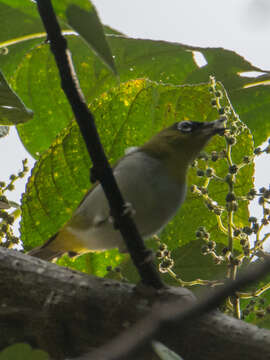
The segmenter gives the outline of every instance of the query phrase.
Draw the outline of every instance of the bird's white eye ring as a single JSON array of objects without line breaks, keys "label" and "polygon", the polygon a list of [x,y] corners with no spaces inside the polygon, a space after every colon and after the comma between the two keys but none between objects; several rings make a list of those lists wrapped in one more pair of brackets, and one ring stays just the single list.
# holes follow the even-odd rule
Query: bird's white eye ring
[{"label": "bird's white eye ring", "polygon": [[179,130],[184,133],[187,133],[192,131],[193,125],[192,127],[192,122],[188,121],[185,121],[178,123],[178,127],[177,125],[178,130]]}]

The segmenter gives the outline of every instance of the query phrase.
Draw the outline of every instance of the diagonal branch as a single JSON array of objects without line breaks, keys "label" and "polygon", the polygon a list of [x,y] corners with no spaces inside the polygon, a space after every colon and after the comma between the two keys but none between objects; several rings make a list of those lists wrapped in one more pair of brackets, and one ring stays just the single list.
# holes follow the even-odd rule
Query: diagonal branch
[{"label": "diagonal branch", "polygon": [[55,57],[61,79],[61,85],[69,101],[83,137],[90,156],[93,162],[93,174],[95,179],[100,181],[110,206],[114,221],[123,237],[132,259],[139,272],[143,282],[158,289],[164,286],[147,250],[134,223],[129,214],[124,211],[125,207],[124,200],[119,190],[110,166],[103,150],[95,124],[93,116],[89,110],[80,87],[72,61],[70,52],[67,47],[67,41],[62,35],[50,0],[38,0],[37,3],[39,12],[44,25],[47,32],[51,50]]}]

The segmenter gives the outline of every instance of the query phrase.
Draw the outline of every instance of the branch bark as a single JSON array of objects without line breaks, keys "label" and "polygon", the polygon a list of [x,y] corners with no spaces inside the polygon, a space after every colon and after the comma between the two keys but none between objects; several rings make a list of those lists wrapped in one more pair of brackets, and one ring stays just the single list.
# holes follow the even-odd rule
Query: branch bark
[{"label": "branch bark", "polygon": [[[154,304],[166,302],[179,299],[179,306],[185,306],[194,300],[192,293],[185,289],[175,288],[147,294],[137,291],[134,285],[122,283],[106,279],[100,279],[33,258],[15,251],[0,248],[0,348],[2,349],[11,343],[20,342],[26,342],[33,346],[44,349],[55,359],[71,358],[90,351],[102,345],[148,315]],[[178,353],[186,360],[205,359],[212,360],[235,359],[261,360],[270,359],[270,332],[245,323],[227,316],[215,311],[187,324],[183,323],[178,324],[177,331],[165,333],[157,339]],[[140,353],[131,359],[145,359],[154,358],[151,348],[148,343]]]}]

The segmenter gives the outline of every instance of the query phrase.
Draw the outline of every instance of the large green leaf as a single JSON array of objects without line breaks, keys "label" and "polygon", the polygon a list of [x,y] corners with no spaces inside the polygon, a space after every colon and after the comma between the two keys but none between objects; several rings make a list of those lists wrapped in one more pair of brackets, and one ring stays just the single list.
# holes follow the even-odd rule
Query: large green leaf
[{"label": "large green leaf", "polygon": [[[23,3],[15,1],[12,5],[7,0],[0,4],[0,27],[2,36],[0,46],[4,49],[3,54],[0,58],[0,65],[8,80],[20,94],[26,103],[34,106],[35,118],[26,128],[20,127],[19,132],[24,144],[32,155],[35,156],[48,148],[50,144],[57,134],[69,122],[72,115],[65,97],[60,88],[58,70],[55,66],[54,59],[50,53],[49,46],[43,45],[46,36],[35,5],[30,0]],[[77,43],[73,48],[74,52],[81,55],[77,58],[78,71],[82,86],[89,83],[93,83],[89,69],[92,62],[96,60],[88,46],[76,36]],[[54,1],[54,9],[59,17],[63,29],[70,30],[65,13],[72,1]],[[95,35],[100,34],[98,38],[100,45],[103,31],[92,4],[87,0],[81,0],[78,4],[82,10],[94,11],[95,23],[92,27],[92,33],[95,29]],[[100,50],[96,45],[96,52],[101,56],[113,67],[113,58],[110,59],[109,48],[104,37]],[[6,24],[14,22],[18,24],[26,23],[23,29],[19,26],[10,27]],[[47,51],[40,51],[41,43]],[[44,134],[43,138],[37,139],[40,133]],[[87,89],[84,94],[89,98]],[[98,75],[100,70],[96,69]],[[48,127],[48,120],[51,126]],[[112,33],[112,29],[107,31]],[[96,95],[92,91],[92,96]],[[45,83],[40,86],[41,82]]]},{"label": "large green leaf", "polygon": [[44,32],[44,29],[36,8],[36,4],[30,0],[20,1],[22,0],[1,0],[0,5],[0,29],[1,27],[0,36],[0,44],[7,46],[15,41],[27,41],[27,39],[37,36],[39,32]]},{"label": "large green leaf", "polygon": [[0,71],[0,124],[9,125],[14,125],[28,121],[29,119],[33,117],[33,112],[29,109],[27,109],[23,103],[10,87],[6,81],[2,73]]},{"label": "large green leaf", "polygon": [[[47,149],[53,140],[62,129],[72,120],[73,116],[72,112],[60,85],[60,81],[57,68],[55,62],[48,45],[40,45],[29,51],[22,61],[20,65],[13,75],[13,81],[16,91],[20,94],[26,103],[31,105],[35,112],[35,118],[25,126],[19,126],[18,131],[23,142],[31,154],[40,153]],[[94,57],[82,40],[77,37],[69,37],[69,43],[73,53],[78,54],[74,59],[81,86],[86,98],[92,98],[101,93],[99,87],[93,89],[93,84],[96,83],[96,79],[99,78],[103,89],[109,89],[111,84],[102,85],[104,81],[103,77],[108,75],[108,70],[97,57]],[[113,82],[116,84],[115,76]],[[37,135],[43,133],[42,137]],[[91,69],[95,69],[94,73]],[[30,83],[30,87],[26,86]]]},{"label": "large green leaf", "polygon": [[[207,81],[209,74],[215,74],[217,79],[223,81],[225,86],[228,90],[234,105],[240,116],[252,131],[256,144],[262,142],[269,134],[270,124],[264,120],[268,109],[268,87],[261,85],[249,88],[243,87],[255,81],[251,78],[241,78],[237,72],[259,69],[253,67],[236,53],[221,49],[207,49],[206,54],[211,61],[207,66],[200,68],[194,63],[191,51],[187,51],[187,47],[176,44],[146,40],[137,40],[110,36],[108,39],[112,47],[121,82],[130,79],[146,77],[155,81],[176,84],[183,84]],[[49,47],[45,45],[35,49],[24,58],[18,70],[14,75],[15,90],[21,95],[25,102],[33,108],[36,114],[35,121],[19,128],[19,132],[22,139],[31,153],[44,151],[50,144],[57,134],[68,122],[72,116],[61,89],[57,71],[52,57],[49,52]],[[81,85],[86,97],[90,101],[95,97],[116,84],[116,80],[97,58],[93,55],[79,38],[69,36],[69,43]],[[44,128],[46,135],[39,142],[37,134]],[[42,94],[34,90],[42,82]],[[223,68],[219,67],[215,68],[221,61]],[[49,121],[50,127],[44,120]]]},{"label": "large green leaf", "polygon": [[[184,86],[166,85],[144,80],[135,80],[123,84],[119,87],[105,93],[93,102],[92,107],[107,155],[113,164],[123,153],[125,148],[142,144],[156,132],[174,122],[185,119],[207,121],[217,117],[217,112],[211,105],[211,95],[208,90],[209,84],[202,84],[195,86]],[[21,226],[22,239],[26,250],[42,243],[53,234],[67,221],[89,187],[89,169],[91,164],[81,136],[76,123],[72,122],[59,136],[49,149],[37,162],[27,186],[27,191],[23,198],[22,210],[23,214]],[[177,216],[166,228],[161,235],[161,239],[173,250],[194,240],[196,227],[200,225],[206,225],[217,242],[227,243],[226,237],[220,235],[215,216],[208,212],[201,199],[189,194],[188,199]],[[105,274],[107,265],[115,264],[121,260],[118,254],[114,252],[109,255],[91,254],[91,265],[89,271],[101,275]],[[243,156],[252,153],[252,139],[246,129],[235,148],[232,155],[235,162],[240,162]],[[236,186],[237,195],[242,195],[248,192],[251,182],[252,166],[243,169],[239,174]],[[227,186],[214,183],[209,190],[214,200],[224,205],[228,190]],[[235,218],[236,226],[244,226],[248,213],[247,204],[243,202],[239,207],[238,214]],[[212,164],[219,176],[225,176],[229,168],[224,159]],[[225,145],[224,139],[217,137],[209,145],[208,149],[222,150]],[[189,178],[190,183],[200,183],[201,181],[192,169]],[[95,260],[95,256],[103,261]],[[81,260],[74,260],[81,264]]]},{"label": "large green leaf", "polygon": [[[218,80],[222,82],[228,92],[231,101],[242,121],[247,124],[253,134],[256,146],[261,143],[270,135],[270,122],[265,120],[269,105],[268,97],[270,92],[269,86],[264,85],[270,78],[270,72],[256,67],[251,64],[242,57],[236,53],[222,48],[203,48],[168,42],[138,39],[132,39],[124,37],[116,37],[110,36],[110,44],[115,58],[116,64],[122,80],[133,78],[147,77],[151,80],[174,84],[194,84],[207,81],[210,75],[214,75]],[[198,68],[193,57],[193,51],[197,51],[201,52],[207,61],[207,65]],[[241,73],[252,72],[253,71],[264,72],[265,76],[257,78],[255,75],[249,77],[240,76]]]},{"label": "large green leaf", "polygon": [[101,58],[108,66],[113,72],[116,76],[117,72],[112,54],[104,34],[103,28],[96,11],[95,7],[92,4],[91,7],[87,12],[76,5],[70,5],[67,9],[67,15],[69,23],[72,27],[92,48]]},{"label": "large green leaf", "polygon": [[[143,77],[156,81],[178,85],[183,84],[194,84],[208,80],[209,74],[213,75],[224,84],[237,111],[242,119],[252,131],[256,144],[260,144],[270,133],[270,123],[265,120],[265,115],[268,111],[268,99],[269,87],[261,84],[262,80],[269,81],[269,72],[263,77],[240,77],[239,72],[261,71],[236,53],[220,48],[204,48],[192,47],[180,44],[157,41],[127,38],[110,34],[108,39],[120,76],[121,81]],[[30,1],[15,1],[3,0],[0,5],[0,42],[0,46],[8,47],[8,53],[0,57],[0,66],[7,79],[26,105],[35,111],[35,118],[24,126],[20,126],[18,130],[22,140],[31,154],[41,153],[48,148],[61,129],[67,125],[72,115],[60,88],[60,83],[58,79],[58,71],[55,66],[48,45],[38,46],[46,37],[34,3]],[[97,96],[111,87],[116,85],[116,80],[107,68],[89,49],[79,37],[69,36],[68,40],[81,84],[89,103]],[[54,1],[53,5],[64,29],[69,29],[65,13],[67,6],[71,4],[71,0],[60,1]],[[204,55],[208,63],[202,67],[198,67],[193,58],[193,51],[199,51]],[[86,0],[75,3],[87,12],[92,5]],[[39,134],[43,132],[47,135],[40,138]],[[57,109],[60,105],[61,110]]]}]

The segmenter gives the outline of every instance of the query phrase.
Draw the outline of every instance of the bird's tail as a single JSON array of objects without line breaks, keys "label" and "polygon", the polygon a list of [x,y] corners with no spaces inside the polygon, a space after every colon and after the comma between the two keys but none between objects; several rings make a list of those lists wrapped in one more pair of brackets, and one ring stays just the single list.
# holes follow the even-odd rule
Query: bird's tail
[{"label": "bird's tail", "polygon": [[31,256],[37,257],[44,260],[50,261],[56,258],[60,257],[64,254],[68,253],[69,257],[74,257],[85,253],[89,251],[81,241],[73,234],[66,229],[62,229],[42,245],[31,250],[27,254]]},{"label": "bird's tail", "polygon": [[61,256],[66,252],[54,246],[56,242],[55,239],[57,238],[58,234],[58,233],[53,236],[45,243],[44,244],[33,249],[26,254],[32,256],[45,260],[50,261]]}]

